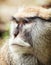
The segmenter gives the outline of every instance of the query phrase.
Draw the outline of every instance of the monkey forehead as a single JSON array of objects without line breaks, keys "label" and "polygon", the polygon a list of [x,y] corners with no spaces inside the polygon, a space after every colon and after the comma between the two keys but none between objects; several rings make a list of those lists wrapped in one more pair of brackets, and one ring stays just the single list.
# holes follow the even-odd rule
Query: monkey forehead
[{"label": "monkey forehead", "polygon": [[16,18],[18,18],[23,17],[21,18],[28,17],[32,17],[37,16],[42,18],[47,19],[51,18],[51,8],[47,9],[42,7],[35,6],[33,7],[26,7],[21,9],[23,10],[19,9],[18,12],[13,16]]},{"label": "monkey forehead", "polygon": [[14,16],[15,18],[22,17],[30,17],[37,16],[38,12],[38,9],[40,8],[35,7],[37,8],[33,7],[28,7],[30,8],[27,7],[25,8],[21,9],[23,10],[19,9],[18,11]]}]

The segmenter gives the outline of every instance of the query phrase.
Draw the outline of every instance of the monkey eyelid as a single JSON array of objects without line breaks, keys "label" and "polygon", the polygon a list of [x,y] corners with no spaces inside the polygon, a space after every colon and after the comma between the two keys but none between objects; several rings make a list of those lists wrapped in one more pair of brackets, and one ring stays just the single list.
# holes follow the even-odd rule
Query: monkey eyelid
[{"label": "monkey eyelid", "polygon": [[33,17],[23,17],[25,18],[21,18],[23,19],[23,23],[25,24],[28,23],[26,24],[33,22],[31,21],[35,18]]},{"label": "monkey eyelid", "polygon": [[25,24],[30,22],[29,19],[25,18],[24,17],[23,22]]},{"label": "monkey eyelid", "polygon": [[40,18],[38,16],[35,16],[31,17],[24,17],[24,23],[32,23],[34,21],[31,21],[37,19],[35,18]]}]

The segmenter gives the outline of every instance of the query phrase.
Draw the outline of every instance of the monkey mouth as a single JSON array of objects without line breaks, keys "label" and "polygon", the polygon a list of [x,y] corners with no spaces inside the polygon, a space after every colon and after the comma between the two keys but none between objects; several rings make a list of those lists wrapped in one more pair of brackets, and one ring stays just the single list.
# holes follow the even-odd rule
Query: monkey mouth
[{"label": "monkey mouth", "polygon": [[[14,39],[14,41],[12,41],[11,45],[10,45],[10,48],[12,48],[12,50],[11,51],[15,52],[15,53],[22,54],[26,53],[26,54],[33,54],[33,49],[29,43],[24,41],[23,39],[19,38]],[[13,40],[13,39],[12,40]]]},{"label": "monkey mouth", "polygon": [[11,43],[11,45],[16,45],[24,47],[30,47],[31,45],[23,39],[22,39],[18,37],[19,38],[15,38]]}]

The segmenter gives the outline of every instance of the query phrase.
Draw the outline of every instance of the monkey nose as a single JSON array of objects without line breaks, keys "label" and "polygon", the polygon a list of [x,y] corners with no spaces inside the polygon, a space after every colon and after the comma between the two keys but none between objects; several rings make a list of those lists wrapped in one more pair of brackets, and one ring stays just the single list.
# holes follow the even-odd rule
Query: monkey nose
[{"label": "monkey nose", "polygon": [[14,32],[14,37],[16,37],[19,33],[18,29],[17,31]]}]

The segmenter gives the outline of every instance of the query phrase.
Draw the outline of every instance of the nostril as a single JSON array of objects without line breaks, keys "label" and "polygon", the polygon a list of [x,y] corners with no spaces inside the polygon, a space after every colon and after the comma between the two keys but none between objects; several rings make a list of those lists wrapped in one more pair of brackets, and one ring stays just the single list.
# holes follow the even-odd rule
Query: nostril
[{"label": "nostril", "polygon": [[18,35],[19,31],[18,30],[14,32],[14,37],[16,37]]}]

